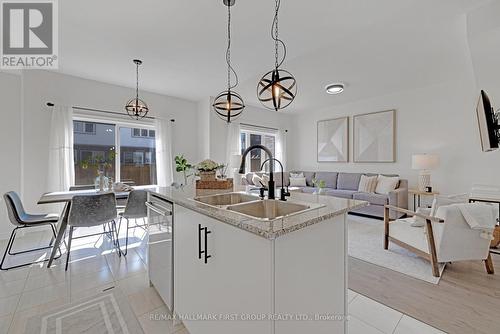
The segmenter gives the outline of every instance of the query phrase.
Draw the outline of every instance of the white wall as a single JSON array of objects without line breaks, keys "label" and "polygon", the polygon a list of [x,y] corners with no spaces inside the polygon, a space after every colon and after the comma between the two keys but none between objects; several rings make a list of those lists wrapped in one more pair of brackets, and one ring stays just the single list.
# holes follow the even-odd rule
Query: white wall
[{"label": "white wall", "polygon": [[[22,175],[23,185],[21,190],[27,209],[43,209],[43,206],[36,208],[36,203],[42,193],[46,192],[46,179],[48,162],[47,155],[49,141],[50,121],[50,113],[45,107],[46,101],[51,101],[57,104],[69,106],[78,106],[122,112],[125,103],[134,93],[133,89],[98,82],[60,74],[54,72],[30,70],[23,73],[23,93],[24,97],[23,128],[24,138],[23,147],[22,164],[24,171]],[[197,136],[193,128],[197,128],[197,107],[195,102],[145,92],[140,94],[150,107],[151,115],[169,119],[174,118],[176,121],[173,127],[173,154],[183,153],[188,159],[197,159]]]},{"label": "white wall", "polygon": [[5,204],[3,198],[4,193],[11,190],[20,192],[21,188],[21,143],[22,139],[21,118],[21,76],[0,72],[0,94],[2,102],[2,106],[0,109],[0,159],[1,163],[0,176],[0,206],[0,239],[6,239],[12,228],[9,223]]},{"label": "white wall", "polygon": [[478,89],[483,89],[488,93],[493,105],[496,109],[500,108],[500,68],[499,64],[500,58],[500,22],[497,17],[500,17],[500,2],[492,0],[489,4],[476,9],[468,15],[467,25],[468,31],[468,41],[472,58],[475,78]]},{"label": "white wall", "polygon": [[[411,170],[411,156],[415,153],[436,153],[440,155],[441,165],[432,175],[435,189],[447,194],[468,192],[472,183],[500,184],[498,169],[500,162],[500,153],[481,153],[477,122],[475,114],[476,92],[472,78],[419,89],[380,97],[313,112],[296,117],[296,136],[293,142],[295,154],[292,159],[292,167],[297,169],[356,172],[395,173],[409,179],[411,185],[416,186],[418,171]],[[397,109],[396,163],[318,163],[316,155],[316,124],[318,120],[384,110]],[[350,140],[352,144],[352,118],[350,118]],[[349,158],[352,160],[352,146]]]}]

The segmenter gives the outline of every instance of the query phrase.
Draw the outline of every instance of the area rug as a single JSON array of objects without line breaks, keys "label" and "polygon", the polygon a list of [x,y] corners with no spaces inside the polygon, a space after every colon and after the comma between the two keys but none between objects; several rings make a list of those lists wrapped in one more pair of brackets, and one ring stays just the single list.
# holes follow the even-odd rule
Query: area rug
[{"label": "area rug", "polygon": [[[438,284],[441,279],[433,276],[431,266],[429,262],[402,248],[390,242],[389,250],[384,250],[383,246],[384,226],[384,222],[380,220],[351,215],[348,215],[348,250],[349,256],[413,277],[434,284]],[[445,267],[445,264],[439,264],[439,272],[442,274]]]},{"label": "area rug", "polygon": [[83,333],[90,334],[96,333],[121,334],[141,334],[143,331],[128,302],[126,297],[117,289],[113,289],[88,298],[82,299],[64,306],[47,312],[29,319],[26,328],[26,334],[79,334]]}]

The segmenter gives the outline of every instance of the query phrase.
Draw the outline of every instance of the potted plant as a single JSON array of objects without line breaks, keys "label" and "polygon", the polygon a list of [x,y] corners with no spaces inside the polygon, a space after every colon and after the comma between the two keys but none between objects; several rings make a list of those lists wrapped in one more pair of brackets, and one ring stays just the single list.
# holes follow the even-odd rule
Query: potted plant
[{"label": "potted plant", "polygon": [[312,181],[314,186],[317,188],[318,188],[317,193],[318,194],[324,194],[326,190],[326,182],[324,180],[320,180],[314,179]]},{"label": "potted plant", "polygon": [[220,167],[220,165],[214,161],[209,159],[206,159],[198,164],[196,167],[197,170],[201,180],[204,181],[215,181],[216,179],[216,172]]},{"label": "potted plant", "polygon": [[191,165],[183,155],[178,155],[175,157],[176,171],[176,172],[183,173],[184,180],[184,184],[182,185],[187,185],[188,181],[188,178],[194,174],[188,174],[189,170],[193,169],[193,165]]}]

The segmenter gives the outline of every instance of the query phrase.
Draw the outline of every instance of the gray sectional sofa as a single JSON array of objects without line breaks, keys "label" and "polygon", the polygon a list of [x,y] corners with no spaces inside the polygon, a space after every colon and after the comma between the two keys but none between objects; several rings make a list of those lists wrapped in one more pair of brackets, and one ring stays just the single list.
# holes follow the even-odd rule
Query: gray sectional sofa
[{"label": "gray sectional sofa", "polygon": [[[408,208],[408,181],[404,179],[400,179],[398,187],[387,195],[383,194],[359,192],[358,187],[362,175],[372,176],[379,174],[367,173],[324,172],[292,171],[292,173],[298,173],[302,172],[306,178],[306,187],[297,187],[293,190],[301,191],[307,193],[312,193],[317,190],[313,184],[313,179],[321,180],[325,181],[326,185],[325,195],[367,201],[371,205],[351,212],[361,214],[379,218],[384,218],[384,205],[388,204],[403,208]],[[252,179],[254,174],[261,176],[263,173],[247,173],[242,179],[242,183],[246,185],[254,185]],[[281,187],[281,173],[277,172],[274,177],[276,183],[276,187]],[[285,172],[283,176],[285,186],[290,186],[289,172]],[[390,215],[391,219],[401,218],[402,214],[391,210]],[[388,176],[399,176],[397,175],[385,175]]]}]

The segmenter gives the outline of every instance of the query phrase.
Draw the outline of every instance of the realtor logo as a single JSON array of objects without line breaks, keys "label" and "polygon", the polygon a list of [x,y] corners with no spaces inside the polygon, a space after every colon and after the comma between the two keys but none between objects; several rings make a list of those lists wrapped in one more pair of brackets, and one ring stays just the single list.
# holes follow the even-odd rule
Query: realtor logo
[{"label": "realtor logo", "polygon": [[57,1],[35,1],[1,1],[2,33],[2,41],[1,64],[0,68],[5,69],[28,69],[32,68],[57,69],[58,65],[57,56],[58,47],[57,24]]}]

